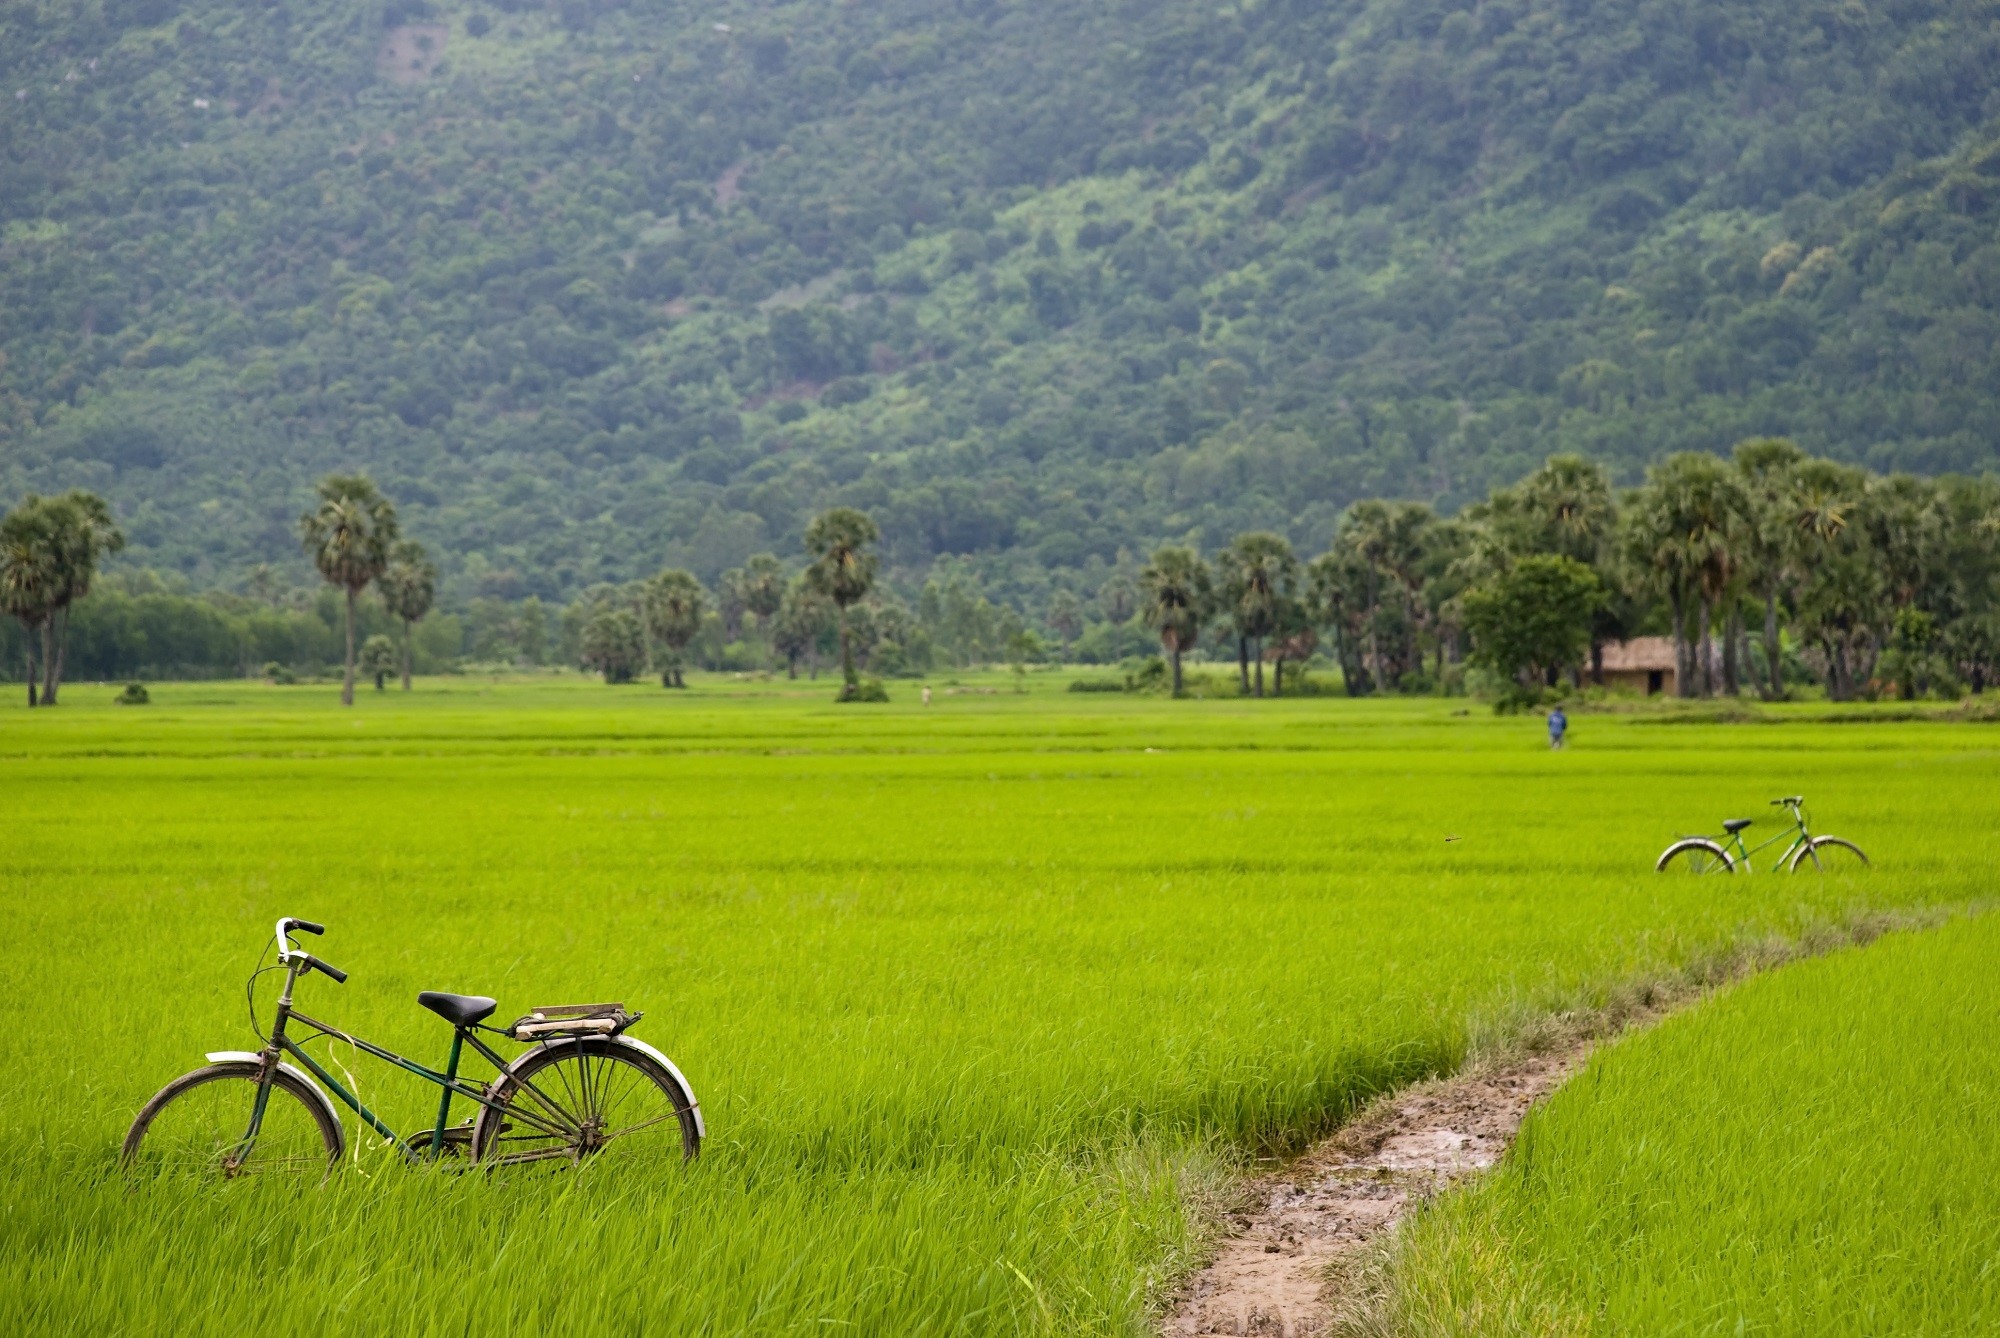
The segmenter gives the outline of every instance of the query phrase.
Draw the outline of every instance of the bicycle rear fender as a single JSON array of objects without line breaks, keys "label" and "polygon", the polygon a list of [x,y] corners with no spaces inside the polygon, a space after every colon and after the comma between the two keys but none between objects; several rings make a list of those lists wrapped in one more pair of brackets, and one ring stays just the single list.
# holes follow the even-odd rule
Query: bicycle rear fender
[{"label": "bicycle rear fender", "polygon": [[[341,1126],[340,1116],[333,1102],[312,1076],[290,1063],[281,1061],[278,1065],[278,1069],[301,1083],[337,1126]],[[220,1051],[207,1053],[205,1057],[210,1063],[244,1062],[261,1065],[263,1056],[256,1052]]]},{"label": "bicycle rear fender", "polygon": [[[603,1038],[605,1044],[627,1048],[638,1052],[657,1063],[670,1073],[688,1102],[696,1124],[698,1135],[705,1141],[707,1134],[700,1104],[690,1084],[675,1064],[662,1052],[646,1043],[628,1035]],[[515,1059],[508,1069],[510,1073],[537,1052],[533,1048]],[[554,1042],[550,1048],[562,1043]]]}]

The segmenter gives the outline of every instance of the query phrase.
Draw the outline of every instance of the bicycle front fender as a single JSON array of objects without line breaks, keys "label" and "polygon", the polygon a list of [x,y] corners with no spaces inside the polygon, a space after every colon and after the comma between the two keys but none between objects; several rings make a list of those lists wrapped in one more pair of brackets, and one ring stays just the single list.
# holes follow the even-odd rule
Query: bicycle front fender
[{"label": "bicycle front fender", "polygon": [[[340,1116],[331,1098],[311,1075],[288,1062],[280,1061],[277,1067],[281,1071],[300,1082],[336,1125],[340,1125]],[[244,1062],[261,1065],[264,1056],[256,1052],[220,1051],[207,1053],[204,1057],[211,1063]]]}]

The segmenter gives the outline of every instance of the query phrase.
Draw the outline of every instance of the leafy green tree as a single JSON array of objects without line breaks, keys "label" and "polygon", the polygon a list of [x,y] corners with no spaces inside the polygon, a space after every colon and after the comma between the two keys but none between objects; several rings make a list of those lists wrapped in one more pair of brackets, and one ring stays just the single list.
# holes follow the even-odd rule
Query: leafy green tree
[{"label": "leafy green tree", "polygon": [[434,601],[437,571],[422,545],[412,540],[400,540],[391,547],[389,562],[377,579],[377,586],[387,610],[401,623],[403,635],[400,659],[401,679],[403,691],[411,691],[413,666],[413,626],[428,614]]},{"label": "leafy green tree", "polygon": [[817,516],[805,533],[805,546],[814,558],[806,573],[812,587],[833,602],[838,612],[843,673],[842,700],[852,700],[858,683],[848,622],[848,610],[868,594],[874,583],[878,562],[871,546],[881,538],[874,521],[857,509],[837,506]]},{"label": "leafy green tree", "polygon": [[1157,633],[1171,669],[1171,691],[1176,698],[1183,694],[1183,653],[1198,642],[1201,627],[1214,601],[1214,582],[1209,567],[1191,547],[1168,546],[1158,549],[1140,575],[1140,587],[1144,594],[1143,614],[1148,625]]},{"label": "leafy green tree", "polygon": [[545,662],[548,651],[547,636],[547,617],[541,599],[531,594],[521,602],[517,623],[517,642],[521,659],[529,665],[539,665]]},{"label": "leafy green tree", "polygon": [[1604,586],[1591,568],[1567,555],[1541,554],[1522,558],[1488,582],[1468,590],[1463,597],[1466,622],[1472,638],[1474,660],[1511,679],[1519,689],[1538,692],[1544,684],[1552,684],[1560,670],[1576,665],[1589,649],[1593,614],[1604,595]]},{"label": "leafy green tree", "polygon": [[366,475],[329,475],[316,484],[317,506],[301,516],[299,523],[303,548],[327,583],[341,589],[345,595],[345,670],[342,693],[343,705],[353,705],[356,664],[356,606],[360,592],[385,571],[399,533],[395,508]]},{"label": "leafy green tree", "polygon": [[817,652],[838,624],[838,613],[831,601],[802,573],[787,589],[783,603],[773,622],[773,647],[786,661],[788,678],[796,679],[798,662],[807,659],[815,678],[817,671]]},{"label": "leafy green tree", "polygon": [[648,632],[666,649],[662,671],[662,686],[672,688],[685,688],[683,670],[686,648],[699,632],[707,603],[706,591],[692,573],[679,569],[670,569],[660,573],[647,582],[642,600]]},{"label": "leafy green tree", "polygon": [[387,635],[376,634],[369,637],[363,642],[358,655],[358,666],[361,673],[372,678],[377,692],[384,689],[386,676],[396,670],[400,656],[395,642]]},{"label": "leafy green tree", "polygon": [[35,636],[48,626],[58,579],[55,552],[45,512],[33,497],[0,520],[0,611],[20,622],[24,632],[23,645],[28,702],[31,709],[39,703],[33,651]]},{"label": "leafy green tree", "polygon": [[1110,577],[1100,586],[1097,597],[1099,609],[1107,621],[1115,626],[1122,626],[1132,618],[1138,603],[1138,595],[1132,580],[1121,572]]},{"label": "leafy green tree", "polygon": [[1084,607],[1076,595],[1066,588],[1058,588],[1050,597],[1046,617],[1047,624],[1058,636],[1065,658],[1068,658],[1069,649],[1084,628]]},{"label": "leafy green tree", "polygon": [[645,630],[636,614],[624,607],[604,607],[593,613],[583,630],[580,649],[580,666],[601,673],[607,684],[628,684],[644,666],[646,659]]}]

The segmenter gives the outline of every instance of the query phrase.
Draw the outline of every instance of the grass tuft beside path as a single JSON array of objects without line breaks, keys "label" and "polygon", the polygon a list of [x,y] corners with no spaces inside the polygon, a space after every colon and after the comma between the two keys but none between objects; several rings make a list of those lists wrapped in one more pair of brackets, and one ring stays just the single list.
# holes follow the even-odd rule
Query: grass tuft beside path
[{"label": "grass tuft beside path", "polygon": [[[612,689],[582,681],[425,683],[339,709],[329,688],[155,684],[149,708],[114,707],[115,688],[73,685],[49,713],[0,704],[8,812],[0,845],[0,1332],[172,1332],[274,1328],[406,1333],[607,1328],[677,1333],[1133,1333],[1199,1242],[1190,1202],[1234,1165],[1324,1132],[1382,1086],[1452,1066],[1480,1033],[1820,925],[1986,896],[2000,769],[1985,726],[1920,722],[1651,728],[1640,718],[1580,717],[1569,752],[1550,754],[1538,724],[1437,701],[1170,702],[1068,694],[1038,675],[1027,695],[937,693],[928,710],[902,684],[888,707],[834,707],[829,683]],[[353,974],[344,988],[312,977],[305,1006],[417,1057],[441,1061],[445,1031],[412,997],[426,987],[498,995],[504,1019],[537,1004],[615,998],[648,1012],[637,1033],[676,1058],[702,1097],[711,1135],[699,1166],[669,1175],[478,1176],[403,1168],[369,1150],[328,1184],[129,1185],[113,1167],[116,1143],[140,1102],[211,1049],[251,1045],[241,983],[279,913],[327,922],[313,949]],[[1859,878],[1660,879],[1650,862],[1672,836],[1802,789],[1823,826],[1863,841],[1879,868]],[[432,1088],[335,1053],[399,1127],[435,1108]]]}]

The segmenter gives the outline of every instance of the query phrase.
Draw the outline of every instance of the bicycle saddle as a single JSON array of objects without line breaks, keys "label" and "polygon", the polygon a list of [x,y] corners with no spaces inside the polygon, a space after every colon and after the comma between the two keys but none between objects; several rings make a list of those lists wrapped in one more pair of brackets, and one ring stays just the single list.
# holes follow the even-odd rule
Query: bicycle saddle
[{"label": "bicycle saddle", "polygon": [[1733,834],[1741,831],[1753,824],[1754,820],[1746,818],[1724,820],[1722,824],[1723,828],[1727,833]]},{"label": "bicycle saddle", "polygon": [[457,1026],[469,1026],[482,1020],[494,1012],[498,1001],[484,996],[469,996],[437,991],[422,991],[417,997],[418,1004]]}]

